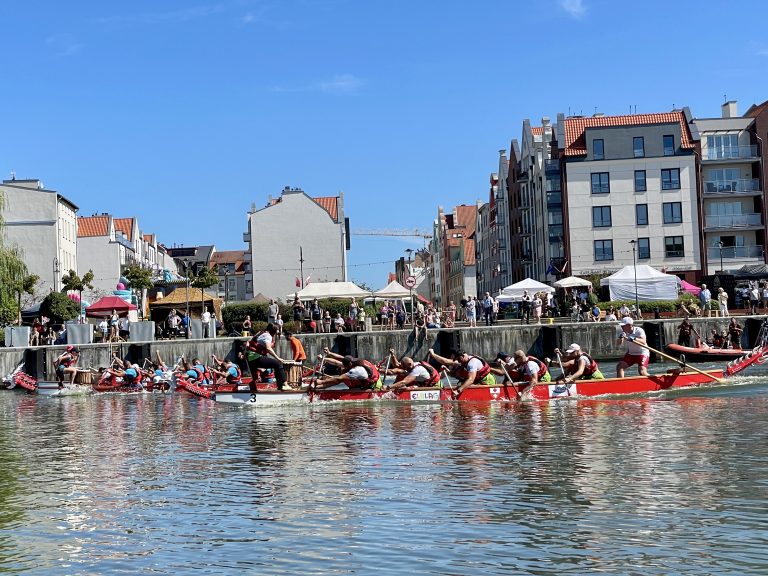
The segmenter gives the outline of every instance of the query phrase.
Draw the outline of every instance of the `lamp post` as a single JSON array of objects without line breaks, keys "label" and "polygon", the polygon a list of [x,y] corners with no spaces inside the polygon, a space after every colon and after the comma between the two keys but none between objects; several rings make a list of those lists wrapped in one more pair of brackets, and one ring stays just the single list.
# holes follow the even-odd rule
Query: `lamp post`
[{"label": "lamp post", "polygon": [[718,245],[719,249],[720,261],[720,272],[722,275],[723,271],[723,254],[722,252],[724,245],[722,241],[718,241],[717,245]]},{"label": "lamp post", "polygon": [[640,311],[638,295],[637,279],[636,256],[636,242],[638,242],[634,239],[629,242],[632,246],[633,260],[634,276],[635,294],[636,312],[639,317]]},{"label": "lamp post", "polygon": [[[411,310],[412,325],[415,325],[415,311],[413,301],[413,288],[411,287],[409,281],[409,290]],[[411,260],[413,249],[408,248],[405,251],[408,257],[407,276],[408,277],[412,275],[411,270]]]},{"label": "lamp post", "polygon": [[59,261],[58,257],[53,257],[53,290],[54,292],[58,291],[58,277],[60,272],[60,268]]}]

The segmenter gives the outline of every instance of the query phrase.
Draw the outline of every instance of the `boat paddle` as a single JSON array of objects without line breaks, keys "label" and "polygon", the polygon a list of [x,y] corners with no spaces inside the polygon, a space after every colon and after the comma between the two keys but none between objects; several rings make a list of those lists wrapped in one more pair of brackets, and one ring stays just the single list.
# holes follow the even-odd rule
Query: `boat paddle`
[{"label": "boat paddle", "polygon": [[565,371],[562,364],[561,355],[559,348],[556,352],[556,354],[558,361],[559,367],[560,367],[563,379],[563,384],[565,387],[568,396],[571,396],[570,390],[567,382],[566,381],[566,376]]},{"label": "boat paddle", "polygon": [[[509,383],[508,385],[513,389],[516,395],[518,400],[521,400],[521,396],[513,382],[513,381],[508,372],[506,366],[504,362],[500,362],[500,365]],[[506,383],[504,383],[505,389],[506,391]]]},{"label": "boat paddle", "polygon": [[455,400],[457,398],[457,394],[451,383],[445,367],[444,366],[441,370],[441,374],[446,377],[445,378],[448,384],[448,388],[452,391],[452,396]]},{"label": "boat paddle", "polygon": [[655,353],[662,357],[678,364],[682,367],[691,369],[693,371],[710,378],[719,384],[725,383],[724,380],[688,364],[680,360],[655,349],[649,345],[638,342],[635,339],[634,343],[649,350],[650,351]]}]

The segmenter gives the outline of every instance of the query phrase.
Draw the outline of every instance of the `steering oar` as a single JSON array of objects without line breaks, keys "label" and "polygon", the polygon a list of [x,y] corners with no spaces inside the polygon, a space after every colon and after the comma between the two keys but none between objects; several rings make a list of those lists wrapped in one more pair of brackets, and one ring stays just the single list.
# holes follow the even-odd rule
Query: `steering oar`
[{"label": "steering oar", "polygon": [[649,350],[650,351],[655,353],[662,357],[678,364],[682,367],[691,369],[693,371],[712,379],[719,384],[726,383],[723,379],[685,363],[674,357],[657,350],[650,346],[634,340],[634,343]]}]

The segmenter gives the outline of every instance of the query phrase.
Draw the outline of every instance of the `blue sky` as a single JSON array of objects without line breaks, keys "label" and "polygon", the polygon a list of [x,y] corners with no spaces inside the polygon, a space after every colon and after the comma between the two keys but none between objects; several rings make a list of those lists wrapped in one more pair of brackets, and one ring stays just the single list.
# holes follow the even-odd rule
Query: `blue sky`
[{"label": "blue sky", "polygon": [[[556,118],[557,112],[623,114],[636,105],[638,112],[656,112],[686,105],[699,117],[717,116],[724,97],[739,100],[739,111],[768,98],[768,40],[757,23],[766,21],[768,9],[763,2],[623,2],[588,0],[495,1],[231,0],[136,0],[129,2],[7,0],[0,5],[3,132],[0,142],[0,174],[39,179],[79,204],[81,216],[99,212],[139,217],[141,227],[169,245],[215,244],[219,250],[241,249],[246,213],[252,203],[261,206],[288,184],[319,197],[343,192],[353,228],[430,228],[438,207],[487,200],[489,174],[498,168],[498,151],[520,135],[522,119]],[[394,260],[422,241],[354,236],[349,257],[351,278],[381,288],[392,265],[369,263]]]}]

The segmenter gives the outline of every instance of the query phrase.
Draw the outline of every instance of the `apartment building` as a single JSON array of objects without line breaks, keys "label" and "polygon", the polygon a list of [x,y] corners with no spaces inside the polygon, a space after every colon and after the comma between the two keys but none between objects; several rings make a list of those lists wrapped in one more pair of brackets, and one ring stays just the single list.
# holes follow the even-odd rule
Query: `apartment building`
[{"label": "apartment building", "polygon": [[227,302],[250,300],[253,296],[252,287],[252,281],[250,273],[250,262],[245,260],[246,250],[236,250],[232,251],[216,251],[210,257],[209,264],[216,272],[220,280],[216,288],[216,296]]},{"label": "apartment building", "polygon": [[442,267],[441,276],[443,283],[441,292],[442,296],[442,307],[447,307],[452,302],[458,306],[460,301],[466,296],[477,295],[476,263],[475,246],[475,235],[477,220],[477,205],[460,205],[455,207],[454,212],[449,214],[444,214],[441,206],[438,211],[438,221],[443,224],[439,232],[441,236],[440,246],[442,250],[440,257]]}]

